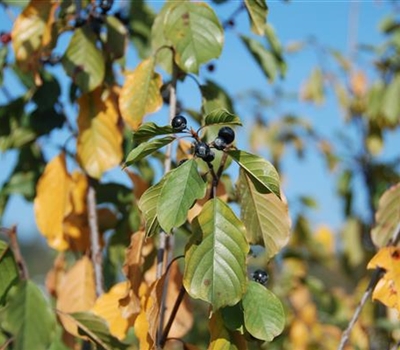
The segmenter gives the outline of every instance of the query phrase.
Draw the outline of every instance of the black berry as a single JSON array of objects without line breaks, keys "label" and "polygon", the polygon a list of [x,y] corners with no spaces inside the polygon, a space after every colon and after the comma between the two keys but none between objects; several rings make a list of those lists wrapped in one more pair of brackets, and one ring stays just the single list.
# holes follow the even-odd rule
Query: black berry
[{"label": "black berry", "polygon": [[256,282],[261,284],[264,285],[268,282],[269,276],[267,272],[263,270],[255,270],[252,275],[252,279]]},{"label": "black berry", "polygon": [[218,133],[218,137],[222,138],[226,143],[226,144],[230,144],[234,141],[235,137],[235,133],[233,129],[229,127],[222,127],[219,131]]},{"label": "black berry", "polygon": [[214,152],[210,151],[210,153],[204,158],[203,159],[204,161],[208,163],[212,162],[215,158],[215,156]]},{"label": "black berry", "polygon": [[226,139],[220,138],[222,137],[217,137],[214,141],[214,147],[218,150],[222,150],[226,148],[227,144],[225,140]]},{"label": "black berry", "polygon": [[111,8],[113,4],[114,1],[112,0],[100,0],[99,6],[101,9],[103,13],[107,13]]},{"label": "black berry", "polygon": [[186,128],[187,124],[187,122],[186,118],[180,115],[173,117],[171,124],[174,130],[178,131],[182,131]]},{"label": "black berry", "polygon": [[213,154],[210,149],[210,148],[206,143],[202,142],[196,142],[195,145],[195,150],[194,148],[195,154],[196,156],[203,159],[204,160],[209,159],[210,155]]}]

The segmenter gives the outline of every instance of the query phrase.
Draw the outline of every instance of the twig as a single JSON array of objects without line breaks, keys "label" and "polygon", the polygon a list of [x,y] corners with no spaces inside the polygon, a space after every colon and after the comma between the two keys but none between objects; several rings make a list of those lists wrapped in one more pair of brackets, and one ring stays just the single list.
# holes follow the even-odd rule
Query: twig
[{"label": "twig", "polygon": [[[170,236],[169,237],[165,231],[160,231],[160,237],[159,246],[157,254],[157,268],[156,277],[157,279],[161,278],[165,265],[165,253],[167,253],[167,266],[172,256],[173,246],[173,241]],[[176,114],[177,108],[177,99],[176,90],[178,70],[173,57],[172,62],[172,74],[169,95],[169,125]],[[160,313],[156,344],[159,349],[160,347],[160,343],[163,326],[164,325],[165,311],[166,294],[168,287],[168,275],[163,287],[163,289],[160,306]],[[164,164],[164,172],[166,173],[171,170],[171,166],[172,144],[169,144],[166,150]]]},{"label": "twig", "polygon": [[373,290],[380,279],[382,274],[384,270],[378,267],[373,273],[373,274],[367,288],[364,293],[346,329],[342,334],[341,340],[337,350],[343,350],[350,336],[350,334],[358,319],[365,304],[369,299],[371,295]]},{"label": "twig", "polygon": [[7,339],[5,343],[0,346],[0,350],[7,350],[9,345],[14,341],[14,338],[12,337],[8,339]]},{"label": "twig", "polygon": [[165,327],[164,331],[160,340],[160,346],[163,348],[167,340],[169,332],[172,326],[174,320],[181,304],[183,300],[186,293],[185,289],[182,284],[182,286],[181,287],[170,316],[167,324]]},{"label": "twig", "polygon": [[14,224],[11,228],[7,230],[7,234],[9,238],[10,242],[10,246],[14,254],[15,259],[18,267],[19,273],[19,275],[22,280],[26,280],[29,279],[29,275],[28,270],[26,266],[26,264],[22,256],[19,245],[17,237],[17,230],[15,225]]},{"label": "twig", "polygon": [[97,213],[96,206],[96,192],[94,186],[95,180],[89,177],[89,187],[87,197],[88,213],[88,217],[90,232],[91,256],[92,261],[94,269],[96,292],[97,296],[104,294],[103,283],[102,258],[102,253],[99,238],[99,233]]}]

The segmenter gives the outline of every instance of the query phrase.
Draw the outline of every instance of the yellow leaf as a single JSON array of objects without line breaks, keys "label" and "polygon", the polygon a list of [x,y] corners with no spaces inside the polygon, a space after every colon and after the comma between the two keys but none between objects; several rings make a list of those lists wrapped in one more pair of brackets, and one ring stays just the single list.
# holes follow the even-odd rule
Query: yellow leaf
[{"label": "yellow leaf", "polygon": [[125,294],[128,286],[128,282],[122,282],[113,286],[109,291],[109,292],[102,295],[97,299],[94,306],[91,311],[104,319],[108,322],[110,333],[114,336],[121,340],[125,338],[127,331],[133,324],[132,320],[128,318],[124,318],[120,309],[119,308],[119,299],[123,297]]},{"label": "yellow leaf", "polygon": [[330,228],[326,226],[322,226],[317,229],[317,230],[314,237],[317,242],[321,245],[321,247],[326,253],[333,254],[334,252],[335,247],[335,243],[334,234]]},{"label": "yellow leaf", "polygon": [[72,208],[69,198],[69,193],[72,180],[66,169],[65,157],[64,153],[62,153],[54,158],[47,164],[43,173],[38,182],[36,190],[37,192],[34,202],[34,209],[36,221],[39,230],[46,238],[50,247],[60,251],[68,249],[69,247],[68,239],[64,236],[63,229],[63,223],[64,217],[70,213]]},{"label": "yellow leaf", "polygon": [[366,76],[363,71],[356,71],[351,75],[350,80],[350,85],[351,89],[355,96],[360,97],[364,96],[366,94],[367,90],[367,80]]},{"label": "yellow leaf", "polygon": [[141,306],[139,290],[142,282],[142,272],[141,268],[143,261],[142,252],[145,236],[145,231],[139,231],[131,236],[131,242],[127,250],[123,269],[124,273],[128,279],[129,284],[125,292],[125,295],[121,296],[119,304],[125,318],[137,316],[141,310]]},{"label": "yellow leaf", "polygon": [[122,134],[118,127],[118,111],[110,95],[104,101],[102,98],[102,90],[99,88],[91,92],[83,95],[78,101],[80,109],[78,119],[78,124],[79,132],[78,136],[77,155],[82,166],[89,175],[94,178],[99,179],[104,172],[118,165],[122,159]]},{"label": "yellow leaf", "polygon": [[160,91],[162,84],[162,78],[158,73],[154,72],[155,62],[154,58],[152,57],[141,62],[134,71],[127,74],[123,87],[122,87],[119,99],[119,105],[122,117],[127,124],[134,130],[138,128],[146,114],[152,113],[158,110],[162,105],[163,100]]},{"label": "yellow leaf", "polygon": [[153,339],[150,337],[149,330],[150,325],[147,316],[146,307],[151,306],[149,304],[149,300],[148,296],[149,292],[147,285],[143,282],[140,288],[141,304],[141,310],[135,321],[134,326],[134,332],[139,341],[140,346],[139,350],[144,350],[153,349],[154,343]]},{"label": "yellow leaf", "polygon": [[43,36],[45,33],[50,14],[52,14],[54,9],[58,5],[49,0],[45,1],[41,0],[31,0],[27,7],[23,10],[16,20],[12,30],[12,44],[18,66],[25,72],[36,72],[40,63],[39,62],[40,52],[42,45]]},{"label": "yellow leaf", "polygon": [[400,248],[396,247],[382,247],[367,265],[367,269],[381,268],[386,271],[381,280],[377,283],[372,296],[373,300],[378,300],[387,306],[393,308],[395,308],[400,311]]},{"label": "yellow leaf", "polygon": [[66,272],[66,266],[65,258],[63,252],[56,257],[56,258],[53,264],[53,265],[52,269],[48,272],[46,276],[45,285],[47,290],[52,296],[57,297],[59,292],[62,281],[65,276]]},{"label": "yellow leaf", "polygon": [[[86,311],[90,310],[94,305],[96,298],[94,275],[93,264],[87,256],[83,256],[80,260],[77,261],[64,277],[60,287],[59,293],[56,306],[58,310],[67,313]],[[76,336],[78,336],[76,325],[66,318],[60,317],[61,321],[68,332]]]}]

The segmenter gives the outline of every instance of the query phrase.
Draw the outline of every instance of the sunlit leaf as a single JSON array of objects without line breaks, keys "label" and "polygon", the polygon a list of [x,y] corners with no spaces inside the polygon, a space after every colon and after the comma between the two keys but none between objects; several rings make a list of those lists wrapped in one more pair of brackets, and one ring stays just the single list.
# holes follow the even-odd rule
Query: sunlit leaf
[{"label": "sunlit leaf", "polygon": [[400,106],[398,102],[398,98],[400,95],[400,74],[396,74],[394,78],[387,87],[383,97],[382,104],[382,111],[388,120],[391,124],[398,125],[400,120]]},{"label": "sunlit leaf", "polygon": [[112,336],[104,320],[92,313],[88,312],[76,312],[71,314],[67,314],[63,312],[59,312],[58,314],[61,318],[66,320],[70,323],[74,325],[79,331],[79,335],[85,337],[83,338],[88,339],[101,348],[107,350],[123,350],[128,348],[128,345],[122,343]]},{"label": "sunlit leaf", "polygon": [[19,277],[17,265],[15,261],[14,256],[10,248],[4,241],[0,241],[0,305],[2,305],[9,289],[18,281]]},{"label": "sunlit leaf", "polygon": [[276,296],[262,285],[251,280],[242,301],[244,316],[245,327],[251,335],[258,339],[266,341],[271,341],[283,331],[285,324],[285,316],[282,304]]},{"label": "sunlit leaf", "polygon": [[372,240],[377,247],[383,247],[392,239],[393,239],[396,232],[399,228],[400,218],[400,183],[395,185],[390,188],[381,196],[375,218],[375,225],[371,232],[371,236]]},{"label": "sunlit leaf", "polygon": [[279,175],[274,167],[271,163],[264,159],[260,157],[250,153],[244,151],[236,150],[228,150],[228,155],[232,157],[245,172],[254,185],[256,190],[261,193],[273,193],[280,198],[280,186]]},{"label": "sunlit leaf", "polygon": [[1,326],[5,331],[10,333],[14,339],[13,344],[13,349],[19,350],[40,349],[47,349],[55,336],[56,318],[49,302],[45,298],[40,288],[31,281],[22,281],[10,290],[7,297],[7,305],[3,311],[3,316]]},{"label": "sunlit leaf", "polygon": [[147,190],[145,192],[140,199],[139,204],[139,208],[144,215],[145,219],[146,236],[151,236],[156,233],[159,229],[159,225],[157,215],[157,211],[158,201],[163,185],[163,179],[158,184],[154,185]]},{"label": "sunlit leaf", "polygon": [[60,251],[68,249],[69,243],[63,233],[63,222],[64,218],[72,209],[69,197],[69,193],[71,185],[71,178],[67,171],[66,166],[65,155],[62,153],[54,158],[47,164],[43,174],[38,182],[36,191],[37,193],[34,203],[35,218],[40,232],[45,236],[48,242],[49,246]]},{"label": "sunlit leaf", "polygon": [[279,66],[275,56],[264,46],[258,41],[247,36],[241,35],[242,42],[244,43],[246,47],[261,69],[270,82],[274,82]]},{"label": "sunlit leaf", "polygon": [[350,87],[354,95],[358,97],[361,97],[365,95],[367,91],[368,85],[367,78],[364,72],[360,70],[356,71],[351,75],[350,80]]},{"label": "sunlit leaf", "polygon": [[251,23],[251,28],[254,33],[260,35],[264,35],[264,26],[266,22],[267,18],[268,11],[268,7],[265,0],[246,0],[244,1]]},{"label": "sunlit leaf", "polygon": [[380,268],[384,270],[384,274],[376,286],[371,297],[375,300],[378,300],[388,307],[395,308],[400,311],[400,263],[399,265],[400,257],[400,248],[391,246],[380,248],[376,254],[370,261],[367,266],[368,269],[373,269]]},{"label": "sunlit leaf", "polygon": [[119,98],[119,105],[122,117],[129,126],[134,130],[138,128],[142,122],[143,118],[148,114],[157,111],[162,105],[162,97],[160,91],[162,84],[162,79],[160,75],[154,71],[155,65],[155,61],[153,57],[145,60],[140,63],[133,72],[127,74]]},{"label": "sunlit leaf", "polygon": [[164,23],[164,33],[167,40],[171,41],[175,48],[176,52],[175,60],[180,68],[186,72],[198,73],[200,65],[220,56],[224,40],[222,27],[217,17],[212,9],[208,4],[195,2],[179,2],[170,7],[165,16]]},{"label": "sunlit leaf", "polygon": [[78,136],[77,155],[81,165],[90,176],[99,180],[104,172],[120,164],[122,157],[122,135],[120,130],[117,125],[119,116],[117,109],[111,97],[109,97],[105,100],[102,99],[102,89],[96,89],[95,91],[82,95],[78,101],[79,106],[78,125],[79,132]]},{"label": "sunlit leaf", "polygon": [[241,217],[246,228],[246,233],[249,243],[261,245],[265,246],[266,260],[272,257],[276,254],[287,244],[290,233],[290,218],[288,212],[287,204],[282,201],[273,193],[261,193],[256,190],[255,186],[247,174],[241,169],[240,174],[238,188],[240,197],[241,213]]},{"label": "sunlit leaf", "polygon": [[[56,306],[61,312],[68,313],[87,311],[93,307],[96,299],[96,293],[94,277],[94,271],[92,263],[87,256],[84,256],[75,263],[65,276],[61,284]],[[70,334],[77,335],[76,325],[72,323],[66,318],[60,317],[64,327]]]},{"label": "sunlit leaf", "polygon": [[236,304],[241,298],[247,288],[246,258],[249,248],[246,238],[243,224],[235,215],[230,207],[217,197],[208,201],[197,218],[192,222],[193,235],[186,252],[186,262],[184,276],[184,285],[189,294],[194,298],[201,299],[210,303],[215,311],[224,306]]},{"label": "sunlit leaf", "polygon": [[93,313],[107,321],[110,333],[115,337],[121,340],[125,338],[129,327],[133,324],[132,320],[123,316],[122,310],[120,310],[119,305],[119,300],[125,296],[128,286],[128,282],[120,282],[112,287],[108,292],[102,295],[96,300],[95,304],[91,310]]},{"label": "sunlit leaf", "polygon": [[40,63],[39,59],[42,46],[42,39],[46,30],[48,18],[52,10],[52,8],[58,5],[49,1],[32,0],[16,19],[12,31],[12,43],[17,63],[22,70],[26,72],[33,72],[37,70]]},{"label": "sunlit leaf", "polygon": [[160,225],[168,234],[172,229],[172,228],[181,226],[186,220],[189,209],[193,205],[196,200],[204,197],[206,189],[206,184],[200,175],[197,169],[197,165],[196,161],[192,159],[187,161],[169,173],[162,186],[160,192],[157,209],[157,217]]},{"label": "sunlit leaf", "polygon": [[315,68],[308,79],[303,85],[301,89],[300,95],[302,99],[306,101],[313,102],[318,105],[322,104],[325,100],[324,87],[324,78],[323,73],[320,68]]},{"label": "sunlit leaf", "polygon": [[207,114],[204,121],[205,125],[223,124],[230,125],[237,125],[241,126],[242,124],[239,118],[235,115],[224,109],[218,109],[214,110]]},{"label": "sunlit leaf", "polygon": [[66,72],[83,93],[86,93],[92,91],[102,83],[105,73],[105,64],[102,52],[96,47],[96,35],[88,26],[84,26],[75,30],[67,49],[62,59],[63,66]]},{"label": "sunlit leaf", "polygon": [[151,122],[149,122],[142,124],[133,134],[133,138],[134,142],[139,143],[146,141],[147,141],[153,137],[158,136],[170,134],[172,134],[176,132],[170,125],[162,126],[160,126],[155,123]]},{"label": "sunlit leaf", "polygon": [[175,140],[175,136],[164,136],[166,137],[159,138],[146,142],[142,143],[131,151],[128,155],[125,162],[124,167],[131,165],[140,160],[151,154]]}]

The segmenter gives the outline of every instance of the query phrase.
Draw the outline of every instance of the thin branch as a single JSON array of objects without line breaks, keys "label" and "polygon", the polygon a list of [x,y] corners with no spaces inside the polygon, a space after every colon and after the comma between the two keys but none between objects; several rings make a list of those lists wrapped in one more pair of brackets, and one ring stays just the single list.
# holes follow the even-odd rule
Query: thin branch
[{"label": "thin branch", "polygon": [[89,187],[87,197],[88,213],[88,217],[90,232],[91,256],[92,261],[94,269],[95,278],[96,292],[97,296],[104,294],[103,283],[102,255],[102,253],[99,238],[99,233],[97,213],[96,204],[96,192],[94,186],[95,179],[89,178]]},{"label": "thin branch", "polygon": [[14,341],[14,338],[12,337],[8,339],[7,339],[5,343],[0,346],[0,350],[7,350],[9,345]]},{"label": "thin branch", "polygon": [[10,246],[14,254],[15,259],[18,267],[19,273],[19,275],[22,280],[26,280],[29,279],[29,275],[27,267],[21,253],[17,237],[17,230],[15,225],[14,224],[11,228],[7,230],[7,234],[9,238],[10,244]]},{"label": "thin branch", "polygon": [[160,346],[163,348],[168,338],[168,335],[172,326],[173,322],[175,318],[186,293],[185,289],[182,284],[182,286],[181,287],[170,316],[167,325],[166,325],[160,341]]},{"label": "thin branch", "polygon": [[371,295],[373,290],[384,272],[384,270],[378,267],[373,273],[373,274],[367,288],[364,293],[346,329],[342,334],[341,340],[339,345],[338,350],[343,350],[348,340],[349,340],[350,334],[358,319],[365,304],[369,299]]},{"label": "thin branch", "polygon": [[[174,241],[170,235],[169,237],[165,231],[160,231],[160,237],[159,246],[157,254],[157,268],[156,277],[157,279],[161,278],[162,274],[169,262],[172,258],[173,244]],[[172,73],[171,82],[169,88],[169,124],[171,123],[177,112],[177,96],[176,91],[178,68],[173,59],[172,66]],[[165,313],[166,294],[168,287],[168,275],[163,287],[163,289],[160,306],[160,314],[157,335],[157,339],[156,343],[158,348],[160,348],[160,343],[162,331],[164,323]],[[170,172],[172,163],[171,159],[172,151],[172,144],[169,144],[166,150],[164,164],[164,173]],[[165,255],[167,256],[167,264],[166,262]]]}]

